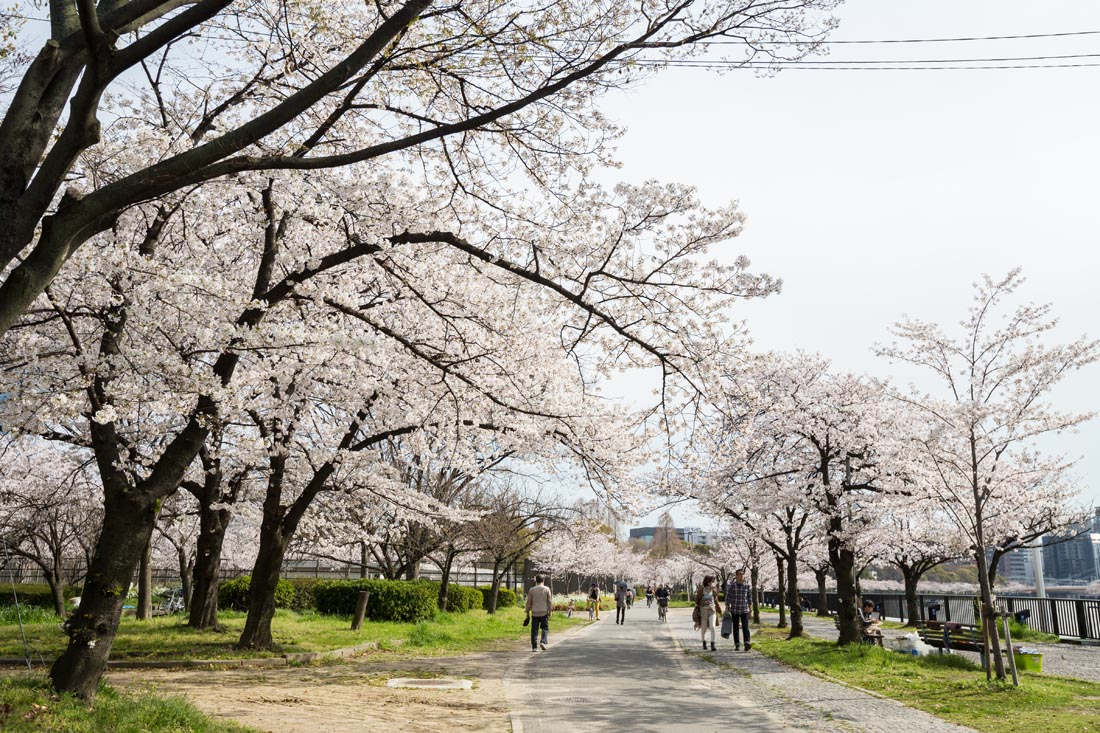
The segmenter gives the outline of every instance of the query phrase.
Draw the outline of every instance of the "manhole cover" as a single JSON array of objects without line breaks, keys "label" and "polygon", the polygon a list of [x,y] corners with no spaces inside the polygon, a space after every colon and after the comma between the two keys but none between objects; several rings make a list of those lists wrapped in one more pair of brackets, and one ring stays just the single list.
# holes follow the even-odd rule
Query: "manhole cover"
[{"label": "manhole cover", "polygon": [[547,702],[557,703],[570,705],[585,704],[603,704],[611,702],[606,698],[602,698],[578,696],[567,696],[547,699]]},{"label": "manhole cover", "polygon": [[394,678],[387,681],[387,687],[394,688],[422,688],[445,689],[456,689],[467,690],[472,688],[472,681],[464,679],[428,678]]}]

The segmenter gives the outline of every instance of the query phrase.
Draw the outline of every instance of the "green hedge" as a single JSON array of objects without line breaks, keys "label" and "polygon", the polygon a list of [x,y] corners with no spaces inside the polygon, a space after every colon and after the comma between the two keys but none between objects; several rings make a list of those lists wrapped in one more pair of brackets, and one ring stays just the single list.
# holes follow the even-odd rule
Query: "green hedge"
[{"label": "green hedge", "polygon": [[[35,606],[42,608],[53,609],[54,605],[52,592],[47,584],[17,583],[15,587],[21,605]],[[0,586],[0,606],[14,605],[11,584]],[[63,594],[66,599],[79,595],[81,588],[74,586],[68,586],[63,590]]]},{"label": "green hedge", "polygon": [[[220,583],[218,590],[218,608],[248,611],[248,597],[250,585],[250,576],[245,575]],[[275,604],[277,608],[295,608],[296,588],[289,580],[279,578],[275,593]]]},{"label": "green hedge", "polygon": [[[477,588],[452,584],[448,584],[447,611],[464,613],[476,609],[482,609],[484,605],[484,598],[482,592]],[[439,583],[432,583],[438,588]]]},{"label": "green hedge", "polygon": [[307,578],[303,579],[290,579],[288,582],[293,586],[294,592],[294,596],[290,608],[295,611],[308,611],[317,609],[315,593],[317,588],[330,581],[314,578]]},{"label": "green hedge", "polygon": [[[498,595],[497,608],[503,608],[514,606],[518,604],[518,595],[514,590],[501,586],[498,591]],[[482,593],[483,599],[483,608],[488,609],[490,605],[492,594],[491,586],[481,586],[477,589]]]},{"label": "green hedge", "polygon": [[352,581],[331,581],[319,583],[314,589],[317,610],[323,614],[342,615],[353,615],[359,592],[365,589],[371,593],[367,611],[367,618],[378,621],[418,622],[429,620],[435,615],[438,593],[438,585],[417,582],[364,579]]}]

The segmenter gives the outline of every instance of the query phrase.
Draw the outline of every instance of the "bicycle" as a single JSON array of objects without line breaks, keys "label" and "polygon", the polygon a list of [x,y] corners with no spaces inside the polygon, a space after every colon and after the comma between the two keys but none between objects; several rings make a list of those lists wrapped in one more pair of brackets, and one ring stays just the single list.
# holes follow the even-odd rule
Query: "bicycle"
[{"label": "bicycle", "polygon": [[667,615],[668,603],[666,599],[658,599],[658,620],[661,622],[667,622]]}]

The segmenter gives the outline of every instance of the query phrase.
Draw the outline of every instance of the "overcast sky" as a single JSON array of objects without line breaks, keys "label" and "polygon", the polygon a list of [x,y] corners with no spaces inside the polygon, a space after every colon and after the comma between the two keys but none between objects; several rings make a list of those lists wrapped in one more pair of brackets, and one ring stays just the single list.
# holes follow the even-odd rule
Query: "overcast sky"
[{"label": "overcast sky", "polygon": [[[741,308],[759,348],[820,350],[842,368],[910,380],[871,353],[870,344],[887,339],[886,327],[904,313],[952,325],[965,315],[973,283],[982,272],[999,275],[1019,265],[1028,279],[1020,298],[1053,302],[1064,340],[1085,333],[1097,336],[1100,307],[1100,185],[1100,67],[1027,70],[909,71],[784,71],[772,78],[759,78],[752,72],[672,69],[638,87],[611,97],[604,109],[629,128],[619,150],[623,168],[611,177],[635,182],[651,178],[696,184],[709,204],[738,199],[747,216],[745,231],[728,249],[749,255],[755,268],[784,278],[782,294]],[[851,0],[839,10],[840,25],[831,38],[852,39],[977,36],[1100,30],[1100,2],[999,0],[897,2]],[[834,46],[827,59],[907,59],[1100,53],[1100,35],[1073,38],[961,43]],[[1079,472],[1089,501],[1100,503],[1099,420],[1054,446],[1082,459]],[[1059,407],[1100,410],[1098,366],[1070,378],[1055,395]]]}]

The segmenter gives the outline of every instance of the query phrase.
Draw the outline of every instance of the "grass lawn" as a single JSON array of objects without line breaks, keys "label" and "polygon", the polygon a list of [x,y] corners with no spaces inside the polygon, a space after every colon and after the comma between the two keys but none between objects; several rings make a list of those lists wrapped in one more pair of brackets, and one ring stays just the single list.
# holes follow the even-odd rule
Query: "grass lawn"
[{"label": "grass lawn", "polygon": [[1022,672],[1018,689],[1010,684],[987,683],[983,671],[965,658],[952,656],[913,657],[870,646],[837,647],[833,642],[809,638],[785,640],[784,631],[766,626],[754,631],[753,648],[792,666],[826,675],[900,701],[948,720],[984,731],[1042,731],[1048,733],[1100,731],[1100,684]]},{"label": "grass lawn", "polygon": [[230,722],[216,721],[201,713],[181,697],[148,694],[134,695],[118,692],[104,683],[91,706],[69,696],[59,696],[51,692],[44,678],[19,677],[15,678],[0,678],[0,729],[8,733],[22,733],[26,731],[63,731],[67,733],[101,733],[106,730],[121,733],[244,733],[253,730]]},{"label": "grass lawn", "polygon": [[[455,653],[473,651],[524,638],[528,630],[522,627],[523,609],[514,607],[499,610],[493,616],[479,609],[463,614],[439,613],[433,621],[420,623],[365,622],[359,631],[350,631],[351,618],[278,610],[272,625],[273,637],[283,652],[314,652],[352,646],[366,642],[376,642],[382,651],[404,650],[421,655]],[[147,621],[123,618],[111,655],[111,659],[201,659],[273,656],[273,652],[241,652],[233,648],[244,625],[245,613],[224,611],[218,616],[225,629],[220,632],[195,630],[185,625],[183,616],[160,617]],[[61,652],[67,642],[57,620],[51,616],[47,622],[39,618],[23,624],[33,653],[49,660]],[[15,657],[24,653],[17,625],[0,625],[0,656]],[[587,623],[587,613],[568,619],[556,612],[551,622],[552,632]]]}]

